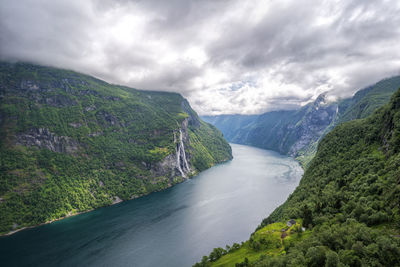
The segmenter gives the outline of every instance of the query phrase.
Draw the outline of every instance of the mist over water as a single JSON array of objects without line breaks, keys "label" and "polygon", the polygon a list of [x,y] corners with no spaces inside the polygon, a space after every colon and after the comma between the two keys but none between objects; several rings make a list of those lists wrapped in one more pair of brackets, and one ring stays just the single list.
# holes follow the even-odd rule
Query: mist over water
[{"label": "mist over water", "polygon": [[277,207],[282,204],[298,184],[303,172],[299,164],[291,158],[270,151],[242,145],[231,144],[234,157],[232,161],[216,166],[185,182],[161,192],[154,193],[147,196],[58,221],[50,224],[22,231],[10,236],[0,238],[0,262],[2,266],[173,266],[191,266],[204,255],[208,255],[213,248],[247,240],[260,222]]}]

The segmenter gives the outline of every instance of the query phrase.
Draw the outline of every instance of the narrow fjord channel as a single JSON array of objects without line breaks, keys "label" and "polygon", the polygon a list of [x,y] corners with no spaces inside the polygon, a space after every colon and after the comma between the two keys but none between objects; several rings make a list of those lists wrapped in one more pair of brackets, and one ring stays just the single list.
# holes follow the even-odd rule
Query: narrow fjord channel
[{"label": "narrow fjord channel", "polygon": [[247,146],[232,144],[234,160],[214,167],[183,183],[164,191],[151,194],[147,196],[65,219],[54,223],[22,231],[10,236],[0,237],[0,262],[2,266],[173,266],[190,266],[201,259],[202,255],[208,255],[213,248],[247,240],[260,222],[279,205],[284,202],[298,184],[303,172],[299,164],[291,158],[269,151]]}]

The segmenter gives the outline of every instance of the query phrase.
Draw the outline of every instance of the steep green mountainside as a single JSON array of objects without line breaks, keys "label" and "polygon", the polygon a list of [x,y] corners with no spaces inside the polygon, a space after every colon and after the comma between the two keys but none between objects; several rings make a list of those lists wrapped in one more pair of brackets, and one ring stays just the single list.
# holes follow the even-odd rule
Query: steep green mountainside
[{"label": "steep green mountainside", "polygon": [[[400,266],[400,88],[392,97],[390,103],[381,108],[369,117],[344,123],[337,126],[321,140],[315,157],[311,162],[299,185],[283,205],[279,207],[267,218],[262,223],[248,241],[227,250],[215,249],[211,255],[196,266],[236,266],[272,266]],[[272,236],[272,230],[266,231],[278,222],[284,223],[292,218],[301,218],[296,220],[306,228],[304,232],[300,227],[293,229],[282,225],[281,236]],[[270,242],[271,237],[278,241]]]},{"label": "steep green mountainside", "polygon": [[109,84],[95,78],[70,71],[21,63],[14,64],[2,62],[0,69],[0,233],[42,223],[73,214],[133,198],[158,190],[166,188],[218,163],[231,159],[231,148],[222,135],[215,127],[202,121],[181,95],[173,93],[141,91],[126,87]]},{"label": "steep green mountainside", "polygon": [[339,108],[341,113],[338,122],[344,122],[354,120],[354,119],[365,118],[370,115],[378,108],[382,106],[387,103],[392,95],[400,86],[400,75],[395,77],[389,78],[382,80],[375,84],[357,92],[351,99],[345,100],[340,103]]},{"label": "steep green mountainside", "polygon": [[327,102],[325,95],[320,95],[314,102],[307,105],[298,110],[286,111],[275,111],[262,114],[249,116],[245,115],[231,115],[207,116],[201,117],[206,121],[214,125],[221,130],[228,141],[235,143],[251,145],[262,148],[274,150],[278,152],[296,157],[306,167],[315,154],[317,146],[322,137],[331,130],[338,124],[355,119],[364,118],[372,114],[374,110],[389,102],[390,97],[400,86],[400,76],[393,77],[385,79],[373,85],[359,91],[351,98],[332,103]]}]

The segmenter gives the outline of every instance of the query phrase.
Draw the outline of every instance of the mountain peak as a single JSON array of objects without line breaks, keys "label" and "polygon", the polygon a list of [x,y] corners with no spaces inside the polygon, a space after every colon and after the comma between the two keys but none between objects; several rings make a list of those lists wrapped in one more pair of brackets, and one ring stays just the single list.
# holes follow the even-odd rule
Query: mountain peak
[{"label": "mountain peak", "polygon": [[326,93],[322,93],[319,95],[318,96],[314,102],[314,103],[323,104],[327,103],[327,93],[325,92]]}]

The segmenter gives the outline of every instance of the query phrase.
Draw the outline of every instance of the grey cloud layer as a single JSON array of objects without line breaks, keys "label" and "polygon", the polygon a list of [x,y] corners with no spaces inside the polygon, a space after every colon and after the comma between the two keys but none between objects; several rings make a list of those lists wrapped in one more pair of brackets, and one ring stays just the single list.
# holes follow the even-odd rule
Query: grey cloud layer
[{"label": "grey cloud layer", "polygon": [[145,89],[174,91],[182,93],[201,114],[238,113],[256,113],[277,109],[291,109],[300,106],[323,92],[329,91],[333,97],[346,97],[352,95],[355,91],[384,77],[399,74],[400,66],[400,15],[400,5],[397,0],[376,1],[370,0],[346,1],[276,0],[264,1],[199,1],[177,0],[129,1],[93,0],[89,1],[3,0],[0,4],[0,59],[28,61],[71,69],[94,75],[108,81]]}]

